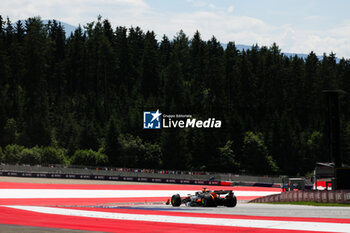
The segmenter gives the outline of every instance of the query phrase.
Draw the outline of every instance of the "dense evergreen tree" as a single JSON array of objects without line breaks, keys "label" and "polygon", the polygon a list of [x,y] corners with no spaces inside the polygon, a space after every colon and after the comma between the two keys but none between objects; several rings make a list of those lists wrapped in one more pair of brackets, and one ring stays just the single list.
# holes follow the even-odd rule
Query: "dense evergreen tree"
[{"label": "dense evergreen tree", "polygon": [[108,159],[111,165],[116,166],[120,165],[121,158],[120,160],[121,154],[120,145],[118,141],[119,134],[117,126],[117,124],[114,118],[112,117],[109,122],[107,128],[107,130],[105,140],[105,145],[104,152],[108,157]]},{"label": "dense evergreen tree", "polygon": [[26,35],[24,39],[24,66],[26,71],[24,77],[23,83],[26,94],[26,100],[24,104],[24,126],[25,124],[24,135],[27,137],[23,143],[28,146],[43,145],[50,145],[50,136],[49,111],[49,95],[48,84],[52,74],[48,73],[47,61],[49,58],[49,41],[47,38],[47,32],[40,18],[31,18],[26,21]]},{"label": "dense evergreen tree", "polygon": [[[96,21],[78,28],[66,39],[63,26],[54,20],[44,24],[38,17],[14,23],[0,16],[0,149],[3,161],[13,163],[17,162],[38,163],[70,162],[75,164],[196,170],[258,174],[304,174],[312,170],[316,162],[328,160],[324,129],[325,107],[322,89],[343,89],[350,93],[350,60],[337,59],[335,54],[324,55],[320,60],[312,51],[305,60],[297,56],[286,58],[275,43],[268,47],[254,45],[248,50],[238,51],[233,41],[224,48],[214,36],[208,41],[203,41],[199,32],[195,32],[191,39],[181,30],[172,40],[165,36],[158,42],[154,31],[143,32],[139,27],[126,28],[119,26],[114,30],[110,22],[99,16]],[[211,116],[222,121],[222,129],[182,129],[142,130],[142,112],[157,109],[167,114],[191,114],[196,118],[204,120]],[[341,151],[345,163],[350,163],[350,94],[339,97],[341,128]]]},{"label": "dense evergreen tree", "polygon": [[273,159],[269,154],[263,138],[263,135],[260,133],[247,132],[244,138],[244,143],[243,150],[244,158],[242,162],[242,168],[250,174],[254,174],[259,175],[276,173],[278,171],[278,167]]}]

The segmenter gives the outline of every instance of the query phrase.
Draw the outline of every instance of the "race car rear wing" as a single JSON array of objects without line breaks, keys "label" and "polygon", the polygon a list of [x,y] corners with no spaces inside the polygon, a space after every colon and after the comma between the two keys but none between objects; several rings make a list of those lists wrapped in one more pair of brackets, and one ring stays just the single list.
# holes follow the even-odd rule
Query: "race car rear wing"
[{"label": "race car rear wing", "polygon": [[232,190],[217,190],[213,191],[213,192],[219,195],[224,194],[233,193]]}]

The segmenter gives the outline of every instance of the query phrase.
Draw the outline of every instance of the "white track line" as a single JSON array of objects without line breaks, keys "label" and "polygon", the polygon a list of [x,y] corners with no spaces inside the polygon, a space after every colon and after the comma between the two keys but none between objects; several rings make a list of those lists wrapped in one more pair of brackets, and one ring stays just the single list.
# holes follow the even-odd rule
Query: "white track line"
[{"label": "white track line", "polygon": [[189,217],[174,216],[154,215],[127,214],[121,213],[115,213],[95,211],[78,210],[63,208],[42,207],[28,206],[11,206],[6,206],[6,207],[30,211],[47,214],[55,214],[69,216],[87,217],[98,218],[121,220],[146,221],[154,222],[171,223],[197,224],[202,225],[212,225],[238,227],[246,227],[270,229],[298,230],[303,231],[339,232],[350,232],[350,224],[344,223],[334,223],[312,222],[287,221],[267,220],[230,219],[222,218]]},{"label": "white track line", "polygon": [[[25,198],[122,198],[145,197],[169,197],[173,195],[178,193],[182,196],[186,196],[188,194],[192,194],[195,192],[192,190],[185,191],[171,190],[90,190],[68,189],[0,189],[0,199]],[[264,196],[272,194],[279,193],[279,192],[252,191],[251,191],[234,191],[234,194],[239,197],[240,196]]]}]

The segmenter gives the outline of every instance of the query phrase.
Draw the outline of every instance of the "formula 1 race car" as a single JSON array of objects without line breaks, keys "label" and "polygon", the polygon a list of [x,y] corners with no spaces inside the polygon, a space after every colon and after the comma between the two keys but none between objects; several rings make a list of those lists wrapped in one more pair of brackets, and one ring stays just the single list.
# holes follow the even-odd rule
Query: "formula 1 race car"
[{"label": "formula 1 race car", "polygon": [[[233,192],[230,190],[221,190],[211,191],[204,188],[203,190],[195,193],[195,195],[190,195],[190,193],[187,197],[181,198],[179,194],[176,194],[171,197],[171,202],[172,206],[177,207],[181,205],[181,204],[185,204],[187,206],[192,206],[213,207],[222,206],[231,207],[235,207],[237,203],[237,199]],[[225,197],[221,197],[220,195],[226,195]]]}]

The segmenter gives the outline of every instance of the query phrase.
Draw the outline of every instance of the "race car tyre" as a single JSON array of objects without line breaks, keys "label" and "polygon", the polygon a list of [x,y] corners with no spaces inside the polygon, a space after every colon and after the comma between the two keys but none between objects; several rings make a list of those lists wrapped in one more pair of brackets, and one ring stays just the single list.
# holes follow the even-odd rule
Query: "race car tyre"
[{"label": "race car tyre", "polygon": [[225,197],[224,205],[228,207],[235,207],[237,204],[237,200],[236,196],[232,196],[234,197],[226,198]]},{"label": "race car tyre", "polygon": [[181,198],[179,194],[176,194],[172,196],[171,201],[172,206],[177,207],[179,207],[181,204]]},{"label": "race car tyre", "polygon": [[216,207],[217,205],[216,201],[214,200],[213,199],[211,195],[204,195],[206,196],[202,197],[202,206],[205,207]]},{"label": "race car tyre", "polygon": [[202,196],[202,206],[204,207],[208,207],[209,205],[208,201],[209,203],[209,197],[208,196],[204,196],[203,198]]}]

